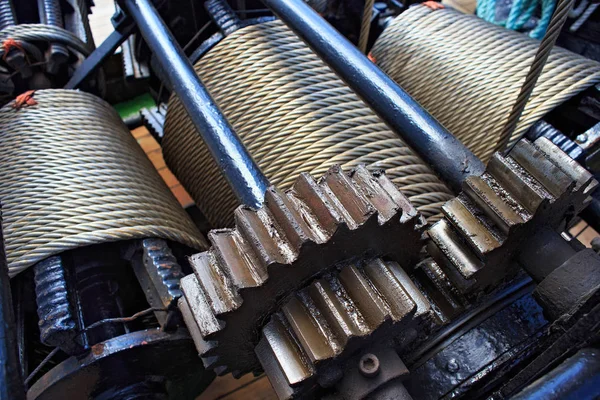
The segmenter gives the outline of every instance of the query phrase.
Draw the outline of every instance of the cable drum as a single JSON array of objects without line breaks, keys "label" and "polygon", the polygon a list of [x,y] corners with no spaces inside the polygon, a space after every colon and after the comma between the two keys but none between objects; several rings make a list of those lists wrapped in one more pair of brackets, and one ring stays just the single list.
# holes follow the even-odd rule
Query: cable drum
[{"label": "cable drum", "polygon": [[[410,8],[392,21],[374,45],[372,52],[377,64],[481,159],[486,162],[503,141],[501,134],[538,48],[540,42],[525,35],[490,24],[474,16],[462,14],[448,9],[434,11],[423,5]],[[583,90],[600,81],[600,63],[590,60],[556,46],[552,51],[516,128],[507,142],[510,147],[537,121],[554,108]]]},{"label": "cable drum", "polygon": [[3,221],[10,276],[14,276],[28,267],[49,256],[77,247],[112,241],[154,237],[173,241],[200,250],[207,248],[205,239],[178,203],[113,108],[102,100],[87,93],[64,90],[42,90],[35,92],[34,99],[38,104],[15,110],[13,101],[0,110],[0,199],[2,203]]},{"label": "cable drum", "polygon": [[[196,64],[195,69],[257,163],[270,181],[281,189],[288,188],[300,173],[307,172],[320,177],[332,164],[340,164],[344,169],[364,163],[371,169],[385,169],[388,175],[427,217],[437,214],[442,204],[451,197],[450,191],[441,183],[427,166],[294,34],[278,20],[240,29],[224,39]],[[236,201],[177,97],[173,96],[169,101],[162,144],[166,162],[193,197],[214,227],[231,226]]]}]

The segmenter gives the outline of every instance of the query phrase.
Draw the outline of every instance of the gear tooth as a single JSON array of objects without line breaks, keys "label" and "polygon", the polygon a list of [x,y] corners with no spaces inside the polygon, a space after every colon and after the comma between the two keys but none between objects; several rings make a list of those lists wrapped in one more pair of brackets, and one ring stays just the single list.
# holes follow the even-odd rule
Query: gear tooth
[{"label": "gear tooth", "polygon": [[274,315],[262,330],[262,338],[268,347],[268,351],[273,355],[284,374],[290,386],[294,386],[311,377],[314,372],[314,369],[301,348],[296,343],[294,338],[291,333],[282,322],[278,315]]},{"label": "gear tooth", "polygon": [[375,173],[374,174],[379,184],[387,193],[402,210],[401,221],[403,223],[415,217],[420,218],[419,224],[424,225],[427,223],[422,216],[418,213],[418,211],[410,201],[386,175],[386,174],[380,171]]},{"label": "gear tooth", "polygon": [[467,303],[462,295],[453,284],[445,273],[433,259],[429,258],[421,262],[417,267],[416,272],[422,272],[423,279],[421,280],[429,296],[436,306],[432,308],[436,315],[440,323],[444,324],[450,322],[454,316],[458,315],[465,307]]},{"label": "gear tooth", "polygon": [[[427,317],[431,312],[431,305],[428,299],[427,299],[402,267],[396,262],[389,261],[384,263],[381,259],[374,260],[383,263],[389,271],[393,274],[395,278],[410,298],[415,304],[416,309],[415,312],[415,317]],[[386,298],[394,298],[396,294],[386,296]]]},{"label": "gear tooth", "polygon": [[396,278],[392,272],[390,267],[380,259],[378,258],[368,263],[364,268],[365,273],[374,287],[377,289],[377,292],[382,294],[382,297],[391,311],[390,315],[395,322],[402,321],[416,312],[417,306],[415,302]]},{"label": "gear tooth", "polygon": [[292,388],[284,371],[275,355],[269,343],[263,335],[256,346],[255,352],[266,375],[267,375],[272,386],[277,395],[278,399],[283,400],[289,400],[293,398],[298,391]]},{"label": "gear tooth", "polygon": [[252,249],[242,238],[237,230],[224,230],[209,231],[208,237],[213,246],[211,250],[219,262],[219,266],[231,277],[234,285],[238,288],[247,288],[260,286],[267,278],[267,271],[264,265],[260,265]]},{"label": "gear tooth", "polygon": [[526,222],[523,217],[508,203],[482,178],[477,176],[469,176],[465,181],[464,190],[464,194],[471,200],[501,229],[504,234],[508,235],[511,229],[515,226]]},{"label": "gear tooth", "polygon": [[[199,286],[206,295],[209,304],[215,315],[226,313],[238,308],[241,304],[242,300],[237,290],[232,284],[229,278],[221,268],[217,260],[212,252],[208,251],[190,256],[190,264],[193,270]],[[185,276],[182,281],[186,278]]]},{"label": "gear tooth", "polygon": [[285,260],[276,241],[273,236],[276,235],[273,221],[264,209],[254,210],[243,206],[237,208],[235,212],[235,217],[236,227],[239,233],[243,238],[245,242],[251,246],[260,262],[263,269],[273,263],[284,263]]},{"label": "gear tooth", "polygon": [[507,190],[529,213],[534,214],[539,208],[542,203],[553,198],[551,194],[525,171],[520,165],[510,158],[504,157],[498,153],[495,153],[490,160],[487,167],[487,172]]},{"label": "gear tooth", "polygon": [[377,211],[368,200],[354,184],[350,177],[343,172],[339,166],[334,166],[328,170],[319,183],[324,193],[328,196],[330,201],[337,209],[339,213],[350,229],[355,229],[362,224],[372,215]]},{"label": "gear tooth", "polygon": [[468,282],[477,272],[483,268],[483,263],[474,255],[472,251],[461,239],[446,220],[442,219],[436,223],[428,230],[428,234],[431,240],[428,244],[428,248],[429,252],[435,261],[446,270],[450,279],[458,286],[466,290],[475,282]]},{"label": "gear tooth", "polygon": [[342,269],[339,274],[339,278],[352,303],[352,307],[362,316],[364,323],[361,327],[362,335],[369,333],[390,317],[391,311],[388,306],[375,291],[372,290],[368,282],[356,266],[349,266]]},{"label": "gear tooth", "polygon": [[514,160],[532,176],[551,194],[557,199],[574,187],[575,181],[565,173],[542,151],[527,140],[523,139],[516,143],[508,155]]},{"label": "gear tooth", "polygon": [[[368,171],[365,166],[360,165],[351,173],[351,178],[355,185],[377,212],[379,224],[383,224],[396,215],[402,204],[398,204],[392,190],[392,195],[385,188],[381,185],[380,180],[385,181],[385,177],[383,174],[379,179]],[[398,196],[400,192],[396,190]],[[404,215],[405,210],[402,209]]]},{"label": "gear tooth", "polygon": [[576,182],[574,189],[577,192],[581,191],[585,194],[591,194],[598,185],[598,183],[593,177],[593,175],[578,163],[562,151],[558,146],[554,145],[551,141],[544,137],[540,137],[534,142],[534,146],[541,151],[559,168],[572,180]]},{"label": "gear tooth", "polygon": [[497,248],[502,244],[479,219],[461,202],[460,197],[449,200],[442,208],[443,213],[452,224],[455,229],[459,231],[469,244],[473,250],[475,250],[480,258]]},{"label": "gear tooth", "polygon": [[341,287],[340,283],[336,279],[332,288],[331,282],[334,278],[328,280],[321,279],[313,283],[307,290],[307,294],[315,305],[319,310],[324,321],[326,321],[328,327],[337,340],[339,346],[344,347],[349,339],[354,336],[359,336],[361,333],[359,326],[351,317],[348,313],[345,307],[346,300],[341,297],[341,290],[335,290],[334,287]]},{"label": "gear tooth", "polygon": [[271,187],[267,191],[265,195],[265,202],[268,209],[280,228],[285,238],[289,243],[294,252],[297,252],[303,244],[310,240],[316,239],[311,235],[311,231],[302,217],[300,213],[286,195],[275,188]]},{"label": "gear tooth", "polygon": [[335,346],[325,334],[324,329],[320,324],[318,319],[313,314],[298,297],[293,297],[282,309],[283,314],[286,318],[295,335],[311,362],[313,363],[336,356]]},{"label": "gear tooth", "polygon": [[220,330],[222,326],[213,313],[209,300],[201,289],[198,281],[195,275],[191,274],[181,279],[180,283],[183,294],[182,300],[178,301],[178,305],[182,311],[186,323],[189,327],[190,332],[198,350],[199,354],[204,354],[210,350],[211,346],[203,338]]},{"label": "gear tooth", "polygon": [[296,199],[303,204],[310,210],[309,214],[314,216],[314,220],[323,232],[323,240],[331,237],[343,220],[337,209],[333,206],[318,184],[310,174],[302,173],[295,182],[291,191],[292,198]]}]

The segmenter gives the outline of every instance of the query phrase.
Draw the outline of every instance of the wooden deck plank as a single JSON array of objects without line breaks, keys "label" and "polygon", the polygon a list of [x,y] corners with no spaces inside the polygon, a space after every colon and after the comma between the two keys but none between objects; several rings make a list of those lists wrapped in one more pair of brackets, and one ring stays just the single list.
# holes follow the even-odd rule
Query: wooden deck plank
[{"label": "wooden deck plank", "polygon": [[141,146],[145,153],[149,153],[158,150],[160,150],[160,146],[156,140],[151,136],[147,135],[148,136],[144,136],[137,140],[139,145]]},{"label": "wooden deck plank", "polygon": [[184,208],[190,206],[194,204],[194,201],[185,189],[181,184],[174,186],[170,188],[172,192],[175,196],[179,202]]},{"label": "wooden deck plank", "polygon": [[251,374],[247,374],[239,379],[235,379],[230,375],[216,378],[212,383],[196,400],[246,400],[250,399],[263,400],[278,400],[278,399],[269,382],[266,376],[262,376],[256,377]]},{"label": "wooden deck plank", "polygon": [[156,169],[159,170],[166,167],[166,164],[163,157],[162,152],[160,149],[147,153],[148,157]]}]

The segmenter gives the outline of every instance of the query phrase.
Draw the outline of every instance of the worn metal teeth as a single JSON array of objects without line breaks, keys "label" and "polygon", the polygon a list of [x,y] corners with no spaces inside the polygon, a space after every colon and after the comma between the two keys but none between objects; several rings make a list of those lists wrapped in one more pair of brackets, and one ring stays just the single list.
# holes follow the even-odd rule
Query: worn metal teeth
[{"label": "worn metal teeth", "polygon": [[209,251],[192,256],[190,261],[195,273],[182,279],[181,284],[184,295],[178,304],[206,366],[220,373],[232,372],[241,373],[260,369],[253,349],[259,340],[260,330],[267,320],[291,295],[321,274],[344,262],[386,255],[404,265],[414,265],[421,247],[421,231],[425,222],[410,203],[382,173],[371,173],[361,166],[347,174],[338,167],[332,167],[318,183],[309,174],[302,174],[290,190],[284,193],[272,187],[267,191],[264,206],[257,210],[241,206],[235,212],[236,225],[234,229],[215,230],[208,235],[213,247]]},{"label": "worn metal teeth", "polygon": [[264,327],[256,352],[280,399],[290,398],[307,388],[312,387],[318,377],[334,375],[330,370],[337,367],[357,349],[376,340],[379,345],[382,340],[391,338],[390,331],[409,327],[425,320],[430,315],[431,305],[400,266],[394,262],[384,262],[379,258],[362,265],[351,264],[324,276],[298,292],[276,313]]},{"label": "worn metal teeth", "polygon": [[430,228],[428,234],[431,240],[428,246],[429,253],[444,270],[458,288],[465,292],[480,290],[504,278],[514,264],[511,259],[534,229],[547,225],[559,230],[565,218],[582,210],[591,199],[590,195],[597,184],[592,175],[545,138],[539,138],[533,143],[526,140],[519,141],[506,157],[496,153],[489,162],[485,173],[481,177],[471,176],[466,180],[461,194],[444,205],[442,209],[445,217]]}]

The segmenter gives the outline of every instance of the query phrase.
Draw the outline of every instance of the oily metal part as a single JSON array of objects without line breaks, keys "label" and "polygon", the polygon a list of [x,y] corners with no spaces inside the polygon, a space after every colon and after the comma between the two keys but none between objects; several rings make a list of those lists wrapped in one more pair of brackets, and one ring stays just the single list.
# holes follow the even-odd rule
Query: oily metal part
[{"label": "oily metal part", "polygon": [[360,259],[387,255],[402,265],[411,265],[415,263],[422,245],[421,234],[425,221],[407,199],[383,173],[372,174],[362,165],[348,174],[335,165],[317,182],[308,174],[302,173],[291,188],[284,193],[272,187],[266,194],[265,206],[257,210],[241,206],[235,212],[236,225],[234,229],[215,230],[208,234],[213,247],[207,252],[191,256],[191,263],[194,273],[182,279],[181,284],[184,295],[179,302],[179,306],[205,365],[220,374],[231,372],[239,374],[260,369],[253,349],[259,341],[260,330],[270,316],[294,293],[315,278],[340,264]]},{"label": "oily metal part", "polygon": [[499,281],[505,276],[512,257],[529,242],[526,240],[546,225],[554,229],[563,229],[560,225],[566,217],[576,215],[591,201],[591,194],[598,184],[591,174],[543,136],[533,143],[521,138],[506,157],[496,152],[488,164],[486,171],[481,177],[472,176],[465,181],[463,193],[441,207],[445,217],[433,225],[427,232],[431,240],[428,245],[429,253],[446,272],[455,285],[465,292],[483,288]]},{"label": "oily metal part", "polygon": [[280,399],[286,399],[304,395],[317,384],[319,377],[338,376],[336,369],[358,349],[373,344],[383,346],[386,340],[390,341],[401,330],[410,338],[410,329],[417,329],[431,317],[431,305],[400,265],[394,262],[385,262],[380,259],[375,259],[362,264],[348,265],[315,281],[295,294],[270,320],[262,330],[261,339],[256,349],[258,358]]},{"label": "oily metal part", "polygon": [[35,104],[16,109],[13,101],[0,110],[0,198],[2,202],[6,245],[10,275],[13,276],[39,261],[69,249],[103,242],[152,237],[161,238],[181,243],[196,249],[204,249],[208,247],[204,238],[178,203],[113,108],[99,98],[83,92],[62,90],[42,90],[34,93]]},{"label": "oily metal part", "polygon": [[[372,51],[378,65],[482,160],[486,163],[502,142],[501,134],[539,45],[539,41],[530,38],[525,35],[490,24],[472,15],[467,15],[448,9],[434,11],[423,5],[410,8],[392,21],[376,42]],[[552,109],[586,88],[600,81],[600,63],[555,46],[552,51],[516,128],[507,142],[510,148],[535,122]]]},{"label": "oily metal part", "polygon": [[[304,172],[320,176],[335,163],[347,169],[365,163],[369,169],[384,169],[391,180],[397,184],[426,218],[438,214],[442,204],[451,197],[450,191],[412,151],[293,33],[278,20],[242,28],[224,39],[195,65],[197,72],[251,154],[271,183],[283,189],[289,188],[297,177]],[[164,131],[163,147],[166,161],[215,227],[231,226],[234,208],[238,205],[178,99],[173,96],[169,103]]]}]

